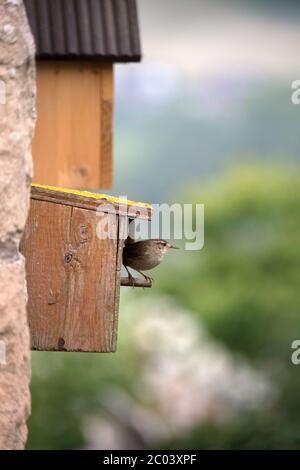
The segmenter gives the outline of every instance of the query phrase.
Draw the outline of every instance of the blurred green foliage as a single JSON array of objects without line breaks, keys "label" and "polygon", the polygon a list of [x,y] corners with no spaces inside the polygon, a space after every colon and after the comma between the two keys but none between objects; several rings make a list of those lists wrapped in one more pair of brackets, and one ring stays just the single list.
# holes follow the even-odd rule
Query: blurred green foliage
[{"label": "blurred green foliage", "polygon": [[[92,416],[102,411],[102,404],[101,395],[109,393],[110,387],[116,385],[132,394],[136,377],[139,373],[139,369],[142,358],[128,343],[128,335],[120,333],[118,344],[118,353],[110,354],[43,352],[34,352],[32,356],[33,363],[32,390],[32,413],[29,423],[29,437],[27,445],[27,449],[75,449],[84,447],[86,443],[83,426],[85,417]],[[124,324],[125,334],[127,328]]]},{"label": "blurred green foliage", "polygon": [[189,193],[186,201],[205,202],[205,248],[200,252],[181,253],[181,266],[171,270],[172,277],[164,276],[157,282],[161,289],[176,298],[203,320],[211,333],[231,349],[248,357],[271,376],[279,391],[279,398],[272,413],[248,416],[228,426],[203,428],[176,444],[208,448],[300,448],[300,369],[291,363],[291,343],[300,336],[300,254],[299,250],[300,230],[300,176],[298,168],[293,172],[275,167],[244,168],[231,174],[202,191],[196,186]]},{"label": "blurred green foliage", "polygon": [[[208,186],[194,186],[182,197],[182,202],[205,203],[205,247],[201,252],[183,251],[173,256],[156,272],[154,292],[136,292],[137,296],[149,296],[160,292],[168,294],[204,322],[213,336],[224,343],[234,352],[246,356],[258,368],[266,372],[276,385],[279,397],[271,409],[241,415],[232,422],[220,425],[206,425],[171,442],[157,443],[163,448],[300,448],[300,368],[291,363],[291,343],[300,337],[300,253],[299,249],[300,229],[300,170],[290,171],[274,167],[247,167],[221,178]],[[60,449],[84,447],[85,441],[82,429],[82,421],[85,416],[97,412],[101,406],[100,393],[114,383],[133,393],[133,386],[141,359],[130,346],[130,338],[121,324],[119,335],[119,352],[115,355],[70,354],[62,353],[33,353],[32,406],[28,448]]]},{"label": "blurred green foliage", "polygon": [[204,202],[205,206],[205,246],[201,252],[181,252],[181,258],[173,258],[174,263],[181,263],[180,269],[171,270],[172,276],[162,275],[158,283],[161,289],[173,295],[188,308],[200,314],[205,320],[211,332],[230,347],[248,355],[254,359],[273,360],[288,357],[291,335],[300,324],[299,307],[300,253],[297,247],[300,234],[300,223],[299,219],[300,201],[299,174],[277,169],[255,168],[244,169],[231,174],[222,181],[218,181],[207,190],[200,191],[197,187],[191,190],[186,200],[190,202]]}]

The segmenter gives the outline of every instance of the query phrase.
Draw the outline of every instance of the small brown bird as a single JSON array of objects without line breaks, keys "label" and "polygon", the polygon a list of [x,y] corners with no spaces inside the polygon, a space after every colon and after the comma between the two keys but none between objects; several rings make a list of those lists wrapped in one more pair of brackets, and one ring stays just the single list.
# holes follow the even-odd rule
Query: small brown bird
[{"label": "small brown bird", "polygon": [[132,240],[129,236],[125,243],[123,254],[123,263],[128,275],[130,281],[134,286],[134,281],[132,276],[127,267],[129,267],[140,273],[146,280],[154,280],[142,272],[153,269],[161,263],[166,253],[171,249],[179,249],[163,239],[152,239],[137,241]]}]

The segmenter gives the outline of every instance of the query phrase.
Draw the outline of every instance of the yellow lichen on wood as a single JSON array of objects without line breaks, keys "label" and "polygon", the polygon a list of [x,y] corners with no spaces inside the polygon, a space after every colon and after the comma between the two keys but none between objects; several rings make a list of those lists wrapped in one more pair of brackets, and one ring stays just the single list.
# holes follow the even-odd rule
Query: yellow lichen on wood
[{"label": "yellow lichen on wood", "polygon": [[92,198],[97,200],[101,200],[105,199],[109,202],[116,204],[125,204],[129,206],[138,206],[142,207],[146,209],[152,209],[152,205],[148,203],[141,202],[137,202],[123,198],[112,196],[105,194],[91,192],[73,189],[57,187],[53,186],[43,185],[33,183],[32,186],[35,187],[49,190],[56,191],[69,194],[72,194],[84,197]]}]

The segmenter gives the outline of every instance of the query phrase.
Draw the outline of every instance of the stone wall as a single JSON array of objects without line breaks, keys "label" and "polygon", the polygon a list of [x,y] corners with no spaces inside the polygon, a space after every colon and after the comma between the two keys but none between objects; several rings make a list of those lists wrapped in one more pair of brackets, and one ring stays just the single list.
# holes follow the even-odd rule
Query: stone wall
[{"label": "stone wall", "polygon": [[0,449],[23,449],[28,435],[26,423],[30,413],[30,394],[29,390],[30,374],[30,361],[29,334],[26,315],[26,289],[24,261],[18,250],[28,211],[31,176],[31,143],[35,122],[35,80],[34,47],[22,0],[0,0]]}]

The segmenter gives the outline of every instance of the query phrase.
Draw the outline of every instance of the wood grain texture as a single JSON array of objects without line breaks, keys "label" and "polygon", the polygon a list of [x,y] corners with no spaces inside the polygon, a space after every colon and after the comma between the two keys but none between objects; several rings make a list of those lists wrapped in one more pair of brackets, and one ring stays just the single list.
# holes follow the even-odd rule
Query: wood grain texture
[{"label": "wood grain texture", "polygon": [[119,284],[116,280],[117,253],[118,247],[117,235],[118,225],[117,216],[110,214],[103,214],[104,220],[110,223],[112,228],[116,233],[115,239],[100,240],[96,235],[96,225],[98,221],[98,214],[93,211],[33,199],[24,237],[22,241],[21,250],[26,259],[26,264],[28,291],[28,310],[32,349],[43,350],[84,351],[111,352],[116,349],[117,310],[116,306]]},{"label": "wood grain texture", "polygon": [[64,262],[65,253],[68,249],[69,227],[72,208],[67,206],[59,205],[52,205],[45,202],[32,201],[29,216],[21,246],[21,251],[24,255],[26,260],[26,274],[28,294],[28,317],[30,329],[32,349],[46,350],[59,349],[58,342],[63,333],[61,323],[65,315],[65,308],[67,301],[66,276]]},{"label": "wood grain texture", "polygon": [[104,64],[101,70],[101,144],[101,155],[100,178],[100,188],[111,188],[113,183],[113,161],[112,157],[113,153],[113,64]]},{"label": "wood grain texture", "polygon": [[[96,234],[96,227],[98,220],[97,213],[90,211],[73,208],[70,226],[70,251],[73,257],[66,270],[68,290],[67,313],[63,327],[63,337],[65,341],[65,349],[73,350],[111,352],[115,350],[115,323],[114,319],[116,291],[115,280],[116,274],[115,270],[117,254],[117,239],[100,240]],[[102,214],[105,221],[110,224],[117,236],[117,217],[110,214]]]},{"label": "wood grain texture", "polygon": [[80,188],[88,188],[111,187],[112,177],[112,64],[105,64],[89,62],[80,62],[47,61],[37,63],[37,105],[38,117],[35,137],[33,143],[34,175],[34,181],[43,184]]},{"label": "wood grain texture", "polygon": [[121,276],[121,272],[123,256],[123,250],[125,239],[127,217],[123,216],[118,216],[118,237],[117,250],[116,265],[115,288],[116,295],[115,300],[114,322],[114,326],[113,330],[115,335],[113,339],[113,342],[116,348],[117,342],[118,326],[119,310],[120,296]]}]

